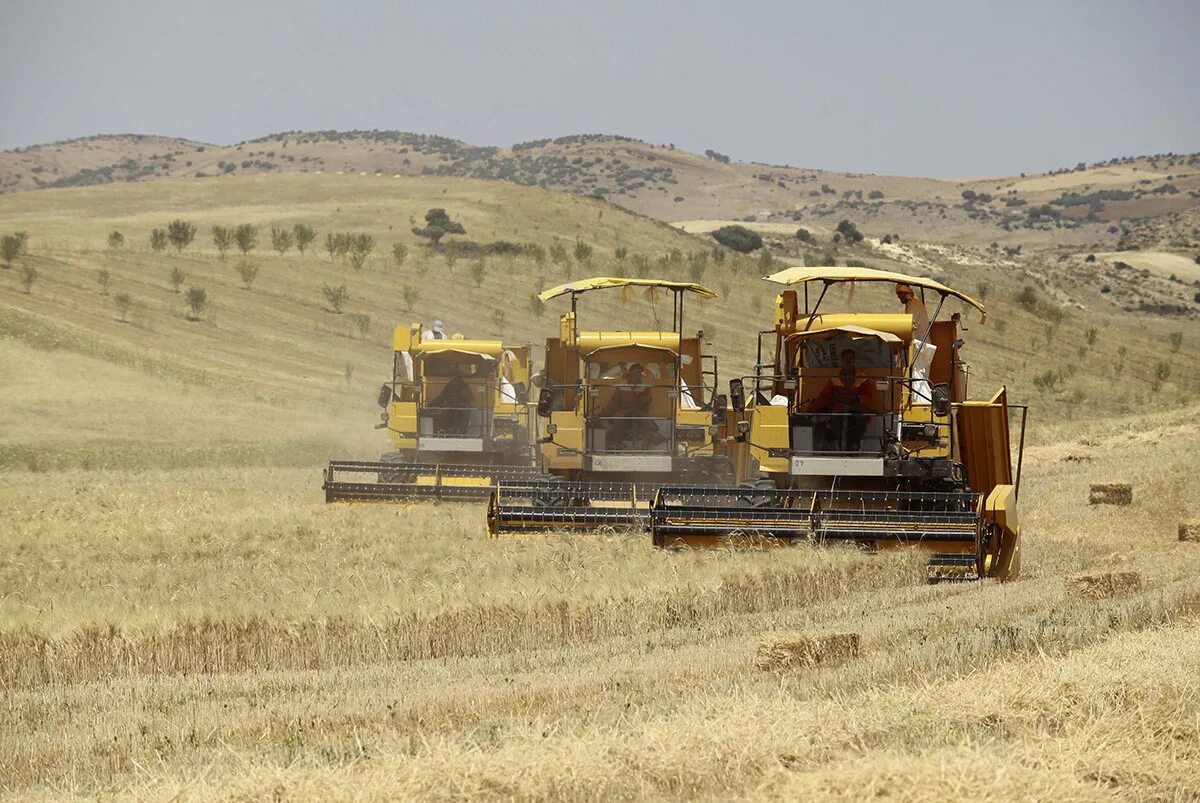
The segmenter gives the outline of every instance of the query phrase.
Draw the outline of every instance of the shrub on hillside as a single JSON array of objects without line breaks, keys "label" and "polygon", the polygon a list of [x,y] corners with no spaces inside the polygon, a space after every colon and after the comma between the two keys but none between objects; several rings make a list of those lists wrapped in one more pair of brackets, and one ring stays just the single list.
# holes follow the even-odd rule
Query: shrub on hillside
[{"label": "shrub on hillside", "polygon": [[124,235],[119,230],[114,230],[108,235],[107,242],[109,248],[116,249],[120,249],[124,247],[125,243]]},{"label": "shrub on hillside", "polygon": [[327,284],[323,284],[322,292],[329,305],[329,311],[337,314],[341,314],[344,306],[349,297],[345,284],[342,284],[337,287],[331,287]]},{"label": "shrub on hillside", "polygon": [[157,253],[162,251],[166,248],[168,243],[166,231],[160,228],[155,228],[151,230],[150,239],[150,246],[153,252]]},{"label": "shrub on hillside", "polygon": [[121,292],[114,295],[114,301],[118,311],[120,322],[126,322],[128,314],[132,306],[132,297],[127,293]]},{"label": "shrub on hillside", "polygon": [[7,235],[0,239],[0,256],[3,260],[6,268],[11,268],[13,261],[20,255],[22,246],[21,241],[15,236],[11,235]]},{"label": "shrub on hillside", "polygon": [[197,230],[195,225],[177,218],[169,224],[167,228],[167,237],[173,247],[180,253],[194,240]]},{"label": "shrub on hillside", "polygon": [[444,209],[438,208],[431,208],[425,215],[426,226],[422,228],[413,227],[412,232],[418,236],[429,238],[431,247],[439,245],[442,238],[449,234],[465,234],[466,230],[461,224],[452,220]]},{"label": "shrub on hillside", "polygon": [[308,224],[298,223],[293,226],[293,233],[296,246],[301,255],[304,255],[307,247],[315,241],[317,234],[315,229]]},{"label": "shrub on hillside", "polygon": [[712,231],[712,237],[719,243],[727,248],[740,253],[750,253],[762,247],[763,243],[762,238],[758,233],[739,225],[728,225]]},{"label": "shrub on hillside", "polygon": [[837,233],[840,234],[847,244],[854,245],[864,241],[864,235],[857,229],[856,225],[848,220],[844,219],[837,225]]},{"label": "shrub on hillside", "polygon": [[26,294],[30,294],[33,285],[38,277],[38,272],[34,266],[26,264],[22,268],[20,274],[20,280]]},{"label": "shrub on hillside", "polygon": [[358,330],[361,338],[365,340],[370,333],[371,323],[371,315],[364,313],[353,313],[349,316]]},{"label": "shrub on hillside", "polygon": [[408,255],[408,249],[406,245],[399,243],[394,243],[392,250],[392,257],[397,267],[402,267]]},{"label": "shrub on hillside", "polygon": [[111,283],[111,273],[106,269],[100,269],[97,273],[96,280],[102,294],[107,295],[109,287]]},{"label": "shrub on hillside", "polygon": [[352,235],[349,241],[349,249],[348,254],[352,266],[356,271],[361,270],[369,256],[375,248],[375,241],[372,235],[364,233],[356,235]]},{"label": "shrub on hillside", "polygon": [[174,267],[169,275],[169,279],[175,293],[179,293],[182,285],[186,279],[186,273],[178,267]]},{"label": "shrub on hillside", "polygon": [[582,265],[590,261],[594,251],[593,247],[577,237],[574,249],[574,255],[577,262]]},{"label": "shrub on hillside", "polygon": [[281,257],[293,246],[293,234],[291,230],[283,227],[272,227],[271,234],[272,247]]},{"label": "shrub on hillside", "polygon": [[199,320],[201,315],[208,304],[207,293],[203,288],[195,287],[190,287],[186,295],[186,301],[191,313],[187,316],[189,320]]},{"label": "shrub on hillside", "polygon": [[242,259],[237,263],[236,270],[246,290],[250,290],[259,272],[259,266],[255,263]]},{"label": "shrub on hillside", "polygon": [[1038,303],[1038,296],[1034,287],[1027,285],[1018,293],[1016,300],[1021,307],[1031,312],[1036,310]]},{"label": "shrub on hillside", "polygon": [[241,224],[233,231],[233,240],[243,255],[245,255],[257,246],[258,227],[250,224]]},{"label": "shrub on hillside", "polygon": [[816,240],[810,231],[804,228],[798,228],[795,234],[796,239],[803,243],[810,244],[815,244]]},{"label": "shrub on hillside", "polygon": [[211,228],[212,237],[214,245],[218,251],[220,259],[224,260],[227,250],[234,246],[234,233],[232,228],[217,225]]},{"label": "shrub on hillside", "polygon": [[556,241],[551,246],[549,250],[549,257],[554,264],[565,264],[568,258],[568,254],[565,248],[561,243]]}]

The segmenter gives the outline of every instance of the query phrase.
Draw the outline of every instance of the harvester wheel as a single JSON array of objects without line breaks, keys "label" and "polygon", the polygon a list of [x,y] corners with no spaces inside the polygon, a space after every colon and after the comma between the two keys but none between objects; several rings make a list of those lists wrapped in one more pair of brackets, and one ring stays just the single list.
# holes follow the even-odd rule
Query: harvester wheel
[{"label": "harvester wheel", "polygon": [[396,469],[380,471],[378,481],[382,483],[412,483],[416,480],[415,472],[410,470],[404,470],[403,466],[411,461],[408,455],[402,452],[390,452],[382,454],[379,462],[396,465]]},{"label": "harvester wheel", "polygon": [[572,501],[570,491],[565,486],[565,479],[556,475],[547,475],[536,479],[537,490],[532,494],[532,502],[535,507],[550,507],[557,508],[570,506]]},{"label": "harvester wheel", "polygon": [[755,477],[744,480],[738,484],[739,492],[736,506],[746,508],[759,508],[771,506],[774,494],[762,492],[774,492],[777,488],[775,482],[768,477]]}]

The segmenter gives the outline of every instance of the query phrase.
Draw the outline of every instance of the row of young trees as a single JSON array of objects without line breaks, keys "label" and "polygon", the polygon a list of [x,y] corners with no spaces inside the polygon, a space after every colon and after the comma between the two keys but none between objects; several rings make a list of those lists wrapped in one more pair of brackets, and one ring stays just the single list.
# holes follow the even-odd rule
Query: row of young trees
[{"label": "row of young trees", "polygon": [[[213,244],[222,260],[227,252],[236,247],[244,256],[257,247],[259,240],[259,227],[251,224],[243,224],[235,226],[213,225],[210,230]],[[148,240],[152,251],[157,253],[172,247],[180,254],[193,243],[198,233],[197,225],[177,218],[164,228],[153,228]],[[303,255],[317,237],[317,231],[309,224],[298,223],[291,227],[270,227],[271,247],[282,256],[294,247]],[[119,250],[125,246],[126,238],[120,230],[114,230],[107,236],[108,247]]]}]

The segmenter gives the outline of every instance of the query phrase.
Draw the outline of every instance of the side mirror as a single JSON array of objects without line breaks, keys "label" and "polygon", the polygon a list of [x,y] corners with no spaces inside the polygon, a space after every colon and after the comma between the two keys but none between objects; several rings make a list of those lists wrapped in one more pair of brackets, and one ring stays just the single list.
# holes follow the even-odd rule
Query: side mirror
[{"label": "side mirror", "polygon": [[384,383],[381,387],[378,399],[378,406],[386,408],[393,398],[392,390],[390,386]]},{"label": "side mirror", "polygon": [[549,417],[552,411],[554,394],[552,389],[547,387],[542,387],[539,392],[537,407],[537,414],[541,417]]},{"label": "side mirror", "polygon": [[931,407],[934,414],[940,416],[948,416],[951,411],[951,404],[949,394],[949,385],[945,383],[940,383],[933,386],[932,391],[932,396]]},{"label": "side mirror", "polygon": [[730,391],[729,397],[732,409],[736,412],[741,412],[745,410],[745,390],[741,379],[731,379],[729,383]]},{"label": "side mirror", "polygon": [[723,424],[726,417],[728,406],[728,398],[723,394],[719,394],[714,397],[713,402],[713,422],[717,424]]}]

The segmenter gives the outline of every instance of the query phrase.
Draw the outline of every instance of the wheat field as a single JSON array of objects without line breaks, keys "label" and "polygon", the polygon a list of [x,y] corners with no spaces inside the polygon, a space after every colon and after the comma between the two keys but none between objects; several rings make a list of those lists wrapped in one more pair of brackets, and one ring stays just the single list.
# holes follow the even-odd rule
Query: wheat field
[{"label": "wheat field", "polygon": [[[322,188],[347,195],[310,204],[302,216],[325,228],[349,203],[351,177],[290,178],[274,203],[262,178],[224,181],[201,198],[170,182],[0,198],[0,230],[28,229],[41,278],[28,295],[0,273],[0,545],[0,793],[13,800],[616,799],[1195,799],[1200,796],[1200,544],[1178,540],[1179,523],[1200,518],[1198,354],[1193,327],[1176,353],[1163,344],[1176,324],[1158,319],[1070,310],[1049,343],[1038,314],[1012,301],[1024,281],[1012,266],[945,267],[965,289],[989,282],[993,320],[968,332],[976,384],[1006,383],[1033,407],[1022,481],[1023,578],[1008,584],[925,585],[923,553],[806,547],[760,551],[658,552],[638,533],[486,540],[483,505],[325,505],[319,486],[322,461],[380,451],[371,397],[387,364],[390,323],[405,316],[397,285],[424,281],[425,295],[411,315],[467,327],[472,307],[509,306],[511,329],[531,342],[553,325],[553,315],[516,314],[537,279],[563,276],[560,267],[494,261],[482,286],[462,292],[462,266],[389,267],[381,257],[360,273],[320,256],[257,256],[265,275],[248,291],[204,243],[178,256],[103,249],[103,235],[116,225],[139,239],[177,208],[206,227],[256,208],[259,221],[296,220],[298,199]],[[444,179],[477,227],[503,236],[572,240],[603,212],[612,236],[593,235],[600,273],[620,242],[648,254],[701,246],[650,221],[559,196]],[[705,279],[730,291],[701,314],[725,363],[746,366],[753,358],[752,330],[771,313],[771,294],[749,266],[718,274]],[[217,319],[186,321],[163,275],[174,264],[203,279],[219,300]],[[346,280],[376,327],[359,336],[314,301],[316,287]],[[132,322],[119,322],[93,275],[106,267],[141,303]],[[394,180],[396,209],[418,210],[443,196],[432,181]],[[1089,505],[1090,484],[1132,483],[1130,507]],[[819,650],[810,661],[760,661],[792,638]],[[365,214],[354,226],[405,231],[408,211]],[[609,300],[596,313],[616,317],[654,310]],[[1069,362],[1059,384],[1034,380]],[[1156,361],[1173,370],[1151,390]]]}]

